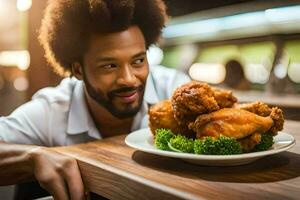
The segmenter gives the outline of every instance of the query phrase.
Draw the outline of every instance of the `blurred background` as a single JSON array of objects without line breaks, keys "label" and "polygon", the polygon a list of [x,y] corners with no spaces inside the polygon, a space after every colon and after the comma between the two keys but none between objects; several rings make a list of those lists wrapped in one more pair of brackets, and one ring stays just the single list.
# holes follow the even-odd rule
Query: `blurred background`
[{"label": "blurred background", "polygon": [[[264,1],[242,0],[217,0],[211,1],[189,0],[165,0],[168,7],[167,11],[170,16],[170,20],[164,30],[162,39],[158,45],[150,49],[148,55],[151,63],[181,70],[190,75],[192,79],[207,82],[214,85],[232,89],[242,102],[262,100],[269,104],[279,106],[285,109],[286,117],[292,119],[300,119],[300,5],[300,1],[293,1],[287,0],[283,1],[273,0]],[[37,40],[38,31],[45,6],[47,0],[0,0],[0,116],[7,115],[19,105],[29,100],[32,95],[39,89],[46,86],[55,86],[62,79],[52,72],[44,58],[43,51]]]},{"label": "blurred background", "polygon": [[[150,48],[148,54],[149,62],[154,65],[162,65],[180,70],[190,75],[192,79],[209,83],[213,85],[231,89],[241,102],[260,100],[283,109],[287,119],[300,120],[300,0],[270,0],[266,1],[242,0],[216,0],[212,1],[190,0],[165,0],[168,7],[167,11],[170,16],[170,20],[163,32],[162,38],[158,45]],[[52,72],[45,60],[43,50],[38,42],[37,37],[46,0],[0,0],[0,116],[8,115],[18,106],[29,100],[37,90],[46,86],[54,86],[58,84],[61,78]],[[0,187],[0,199],[11,199],[12,188]]]}]

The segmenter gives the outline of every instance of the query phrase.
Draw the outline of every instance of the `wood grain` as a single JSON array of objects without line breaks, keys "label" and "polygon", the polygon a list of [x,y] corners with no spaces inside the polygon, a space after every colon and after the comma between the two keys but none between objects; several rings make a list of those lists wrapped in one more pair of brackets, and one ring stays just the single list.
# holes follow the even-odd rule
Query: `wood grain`
[{"label": "wood grain", "polygon": [[[299,199],[300,193],[300,146],[298,143],[289,151],[266,157],[247,165],[230,167],[209,167],[190,164],[178,159],[159,156],[137,151],[125,145],[124,141],[125,135],[89,143],[59,148],[59,152],[75,157],[78,161],[86,187],[91,191],[110,199],[273,199]],[[298,142],[300,139],[300,122],[290,121],[286,121],[284,131],[293,135]]]}]

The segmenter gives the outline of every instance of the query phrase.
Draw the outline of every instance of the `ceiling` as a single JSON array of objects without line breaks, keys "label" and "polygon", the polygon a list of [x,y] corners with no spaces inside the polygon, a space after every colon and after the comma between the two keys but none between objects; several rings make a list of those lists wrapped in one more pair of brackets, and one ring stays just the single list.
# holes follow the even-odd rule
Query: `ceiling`
[{"label": "ceiling", "polygon": [[[16,6],[16,0],[0,0],[0,22],[6,22],[4,23],[0,23],[0,50],[18,49],[22,49],[22,41],[26,35],[22,34],[21,28],[27,23],[26,20],[19,20],[22,19],[22,15],[17,11]],[[281,3],[281,4],[296,3],[300,4],[300,0],[270,0],[266,1],[254,0],[212,0],[208,1],[200,0],[162,0],[166,2],[168,14],[173,17],[176,17],[196,12],[227,6],[237,6],[239,11],[244,6],[239,6],[240,4],[251,3],[255,8],[257,4],[264,2],[268,2],[272,4],[276,4]],[[8,21],[7,16],[10,16]]]}]

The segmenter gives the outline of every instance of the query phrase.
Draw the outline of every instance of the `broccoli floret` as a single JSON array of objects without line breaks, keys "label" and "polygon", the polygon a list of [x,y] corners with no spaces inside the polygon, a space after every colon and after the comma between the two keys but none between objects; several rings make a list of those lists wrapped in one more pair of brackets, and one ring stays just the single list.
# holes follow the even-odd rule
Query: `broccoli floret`
[{"label": "broccoli floret", "polygon": [[194,142],[194,152],[197,154],[216,155],[227,155],[238,154],[242,153],[242,148],[240,144],[238,143],[236,139],[224,136],[220,136],[220,137],[216,139],[211,137],[206,137],[202,139],[196,139]]},{"label": "broccoli floret", "polygon": [[168,142],[169,142],[171,138],[175,136],[172,132],[171,130],[167,129],[156,129],[155,134],[155,142],[154,140],[155,145],[158,149],[165,150],[170,150],[169,145],[168,147]]},{"label": "broccoli floret", "polygon": [[254,151],[263,151],[267,150],[272,147],[273,143],[274,144],[273,136],[272,134],[264,133],[266,134],[261,134],[261,139],[260,143],[259,143],[255,146]]},{"label": "broccoli floret", "polygon": [[194,151],[194,140],[192,139],[190,139],[182,135],[176,135],[175,137],[171,138],[169,144],[169,148],[174,151],[188,153],[193,153]]}]

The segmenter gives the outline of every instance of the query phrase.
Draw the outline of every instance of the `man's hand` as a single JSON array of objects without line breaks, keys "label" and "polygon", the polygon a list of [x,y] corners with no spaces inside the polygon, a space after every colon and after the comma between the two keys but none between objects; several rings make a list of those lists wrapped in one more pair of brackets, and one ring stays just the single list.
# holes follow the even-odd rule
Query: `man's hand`
[{"label": "man's hand", "polygon": [[35,177],[43,188],[47,190],[55,199],[60,200],[70,199],[75,200],[84,199],[84,188],[79,168],[76,160],[57,152],[51,148],[41,147],[37,147],[29,151],[29,158],[32,162],[33,172]]},{"label": "man's hand", "polygon": [[53,196],[55,200],[65,200],[70,199],[74,200],[85,199],[83,183],[78,165],[75,159],[59,153],[51,148],[28,145],[9,144],[0,141],[0,185],[6,185],[15,184],[26,181],[37,179],[42,187],[48,191]]}]

